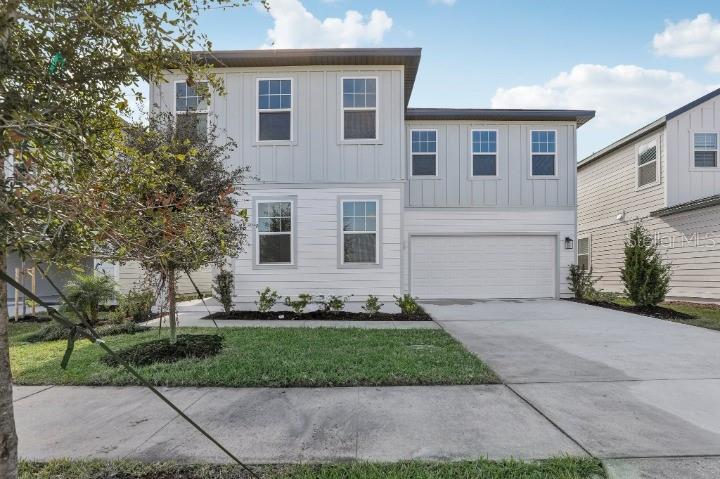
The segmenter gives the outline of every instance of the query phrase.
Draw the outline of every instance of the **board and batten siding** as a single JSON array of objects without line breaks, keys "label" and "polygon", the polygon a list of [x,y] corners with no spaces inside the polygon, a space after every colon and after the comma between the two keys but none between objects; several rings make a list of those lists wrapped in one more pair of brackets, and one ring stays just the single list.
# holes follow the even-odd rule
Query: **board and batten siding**
[{"label": "board and batten siding", "polygon": [[720,134],[720,99],[715,97],[667,121],[666,126],[669,163],[667,174],[667,207],[709,196],[720,194],[720,162],[716,168],[695,168],[693,155],[694,133],[711,132]]},{"label": "board and batten siding", "polygon": [[[365,185],[333,187],[322,187],[314,184],[301,188],[297,187],[250,189],[243,203],[249,210],[250,218],[254,218],[253,203],[259,199],[281,199],[292,198],[295,202],[294,208],[295,246],[295,266],[264,266],[258,269],[254,264],[253,251],[256,239],[256,227],[252,223],[248,229],[248,244],[234,261],[235,285],[234,303],[252,303],[258,299],[258,292],[268,286],[276,290],[283,296],[296,296],[303,292],[315,295],[354,295],[352,301],[364,300],[370,293],[386,301],[400,293],[402,184],[389,184],[385,186],[369,186]],[[340,199],[373,199],[380,198],[381,219],[380,224],[380,265],[367,267],[339,267],[339,220],[338,203]]]},{"label": "board and batten siding", "polygon": [[[571,295],[568,288],[567,279],[569,265],[575,262],[575,250],[566,250],[563,245],[565,237],[575,238],[575,208],[525,209],[441,208],[409,208],[404,211],[403,255],[404,264],[409,264],[409,244],[413,235],[501,235],[510,236],[514,233],[520,235],[548,235],[555,236],[558,242],[558,267],[557,290],[560,297],[567,297]],[[404,267],[402,277],[403,291],[409,291],[409,267]]]},{"label": "board and batten siding", "polygon": [[[230,154],[231,166],[249,166],[251,175],[264,183],[373,183],[400,180],[403,176],[401,159],[404,152],[404,71],[402,66],[375,66],[359,70],[351,67],[307,66],[306,67],[240,68],[217,69],[224,81],[225,95],[213,92],[210,107],[210,118],[217,124],[219,132],[237,142],[237,148]],[[376,77],[378,90],[377,109],[379,123],[377,140],[342,140],[341,123],[342,77]],[[257,79],[292,78],[292,141],[257,142]],[[165,83],[151,87],[151,104],[164,111],[173,111],[174,82],[183,78],[176,75],[168,75]]]},{"label": "board and batten siding", "polygon": [[[579,169],[578,174],[578,238],[589,238],[590,263],[595,277],[601,278],[596,286],[606,291],[623,293],[620,271],[624,260],[624,242],[635,223],[640,219],[659,244],[661,253],[672,268],[670,297],[720,299],[720,207],[707,208],[658,218],[649,216],[651,212],[665,207],[666,181],[673,182],[670,178],[676,158],[669,134],[664,128],[643,136],[632,143]],[[655,139],[660,147],[659,184],[641,189],[637,188],[636,158],[638,146]],[[624,211],[624,217],[616,218]]]},{"label": "board and batten siding", "polygon": [[[406,205],[410,207],[515,207],[538,208],[576,206],[576,125],[572,123],[548,122],[527,124],[512,122],[430,121],[407,121],[406,126],[406,165],[408,186],[406,190]],[[532,178],[530,174],[530,130],[555,130],[557,134],[557,178]],[[471,132],[475,129],[498,130],[498,176],[490,178],[475,177],[471,176]],[[437,130],[438,177],[414,177],[410,176],[412,155],[411,140],[411,131],[419,129]]]}]

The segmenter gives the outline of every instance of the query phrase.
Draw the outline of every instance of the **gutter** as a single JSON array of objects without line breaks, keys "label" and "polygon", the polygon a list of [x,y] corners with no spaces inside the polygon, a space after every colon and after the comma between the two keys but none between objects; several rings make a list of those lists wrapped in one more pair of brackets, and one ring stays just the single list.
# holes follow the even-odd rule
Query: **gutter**
[{"label": "gutter", "polygon": [[679,213],[691,211],[720,205],[720,194],[719,194],[687,202],[650,212],[650,217],[663,217]]}]

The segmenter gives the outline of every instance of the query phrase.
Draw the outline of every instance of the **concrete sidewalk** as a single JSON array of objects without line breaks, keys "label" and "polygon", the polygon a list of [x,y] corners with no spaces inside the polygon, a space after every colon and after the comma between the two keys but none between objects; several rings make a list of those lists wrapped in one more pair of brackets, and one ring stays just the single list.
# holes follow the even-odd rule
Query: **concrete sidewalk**
[{"label": "concrete sidewalk", "polygon": [[[221,388],[169,388],[164,390],[185,412],[242,459],[251,463],[360,460],[393,461],[412,459],[472,459],[480,457],[538,459],[561,454],[584,455],[584,451],[505,386],[499,385],[468,386],[317,388],[270,389],[266,388],[229,389]],[[36,460],[64,457],[73,458],[130,458],[144,460],[172,460],[190,462],[224,462],[228,459],[210,442],[186,423],[149,391],[139,387],[14,387],[20,457]]]}]

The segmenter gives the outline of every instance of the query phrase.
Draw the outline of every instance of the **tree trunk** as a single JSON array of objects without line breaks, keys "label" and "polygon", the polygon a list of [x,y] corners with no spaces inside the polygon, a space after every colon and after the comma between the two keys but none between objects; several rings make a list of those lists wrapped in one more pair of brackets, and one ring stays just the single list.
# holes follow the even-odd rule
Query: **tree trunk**
[{"label": "tree trunk", "polygon": [[[12,399],[12,379],[10,367],[8,330],[9,326],[9,320],[7,294],[7,283],[0,281],[0,478],[7,479],[17,479],[17,437],[15,427]],[[0,267],[4,272],[6,269],[6,253],[0,247]],[[0,172],[0,180],[5,176]]]},{"label": "tree trunk", "polygon": [[169,317],[170,344],[176,344],[176,329],[177,325],[176,310],[176,278],[175,269],[171,267],[168,273],[168,295]]}]

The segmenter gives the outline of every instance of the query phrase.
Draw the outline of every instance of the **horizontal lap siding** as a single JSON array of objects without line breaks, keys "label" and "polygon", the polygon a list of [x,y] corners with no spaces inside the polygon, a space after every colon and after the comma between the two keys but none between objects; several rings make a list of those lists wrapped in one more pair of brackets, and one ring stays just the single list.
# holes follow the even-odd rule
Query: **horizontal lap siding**
[{"label": "horizontal lap siding", "polygon": [[[276,290],[283,296],[294,296],[306,292],[314,295],[327,294],[354,295],[360,300],[371,294],[387,299],[400,292],[401,237],[401,188],[399,184],[391,187],[298,188],[256,189],[249,191],[248,204],[252,218],[252,198],[263,198],[295,196],[296,205],[296,268],[283,267],[263,269],[253,269],[252,249],[255,241],[255,226],[251,227],[248,235],[249,243],[246,248],[235,261],[235,302],[251,302],[257,299],[257,292],[268,286]],[[355,197],[381,197],[382,225],[381,242],[382,263],[380,267],[360,268],[338,268],[338,198]]]},{"label": "horizontal lap siding", "polygon": [[[141,287],[145,279],[145,272],[138,262],[129,262],[120,266],[118,284],[121,293],[126,293],[136,287]],[[209,292],[212,288],[212,266],[207,266],[197,271],[191,273],[192,279],[201,292]],[[177,289],[177,294],[190,294],[195,293],[195,289],[190,281],[184,273],[181,273],[178,278]]]},{"label": "horizontal lap siding", "polygon": [[[560,242],[566,237],[575,238],[575,212],[574,208],[560,209],[462,209],[405,209],[405,223],[404,240],[405,252],[404,261],[408,264],[407,248],[410,236],[414,234],[494,234],[501,233],[508,234],[517,233],[528,234],[536,232],[558,234]],[[569,295],[567,284],[568,267],[575,261],[574,250],[566,250],[561,243],[559,250],[559,295],[565,297]],[[403,270],[403,287],[406,291],[409,286],[408,270],[406,266]]]}]

